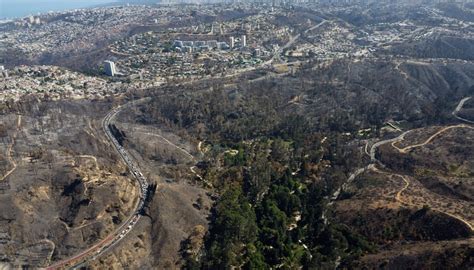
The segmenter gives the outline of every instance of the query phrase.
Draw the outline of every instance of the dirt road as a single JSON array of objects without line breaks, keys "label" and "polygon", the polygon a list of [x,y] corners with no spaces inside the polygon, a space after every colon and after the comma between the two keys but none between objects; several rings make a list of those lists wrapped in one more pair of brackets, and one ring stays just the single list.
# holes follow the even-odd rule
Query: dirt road
[{"label": "dirt road", "polygon": [[16,129],[16,131],[13,136],[12,141],[9,147],[8,148],[6,155],[8,156],[9,161],[12,165],[12,169],[10,169],[1,179],[0,177],[0,181],[3,181],[15,171],[17,167],[17,164],[14,159],[12,155],[12,151],[15,144],[15,141],[19,132],[21,127],[22,117],[21,115],[18,115]]}]

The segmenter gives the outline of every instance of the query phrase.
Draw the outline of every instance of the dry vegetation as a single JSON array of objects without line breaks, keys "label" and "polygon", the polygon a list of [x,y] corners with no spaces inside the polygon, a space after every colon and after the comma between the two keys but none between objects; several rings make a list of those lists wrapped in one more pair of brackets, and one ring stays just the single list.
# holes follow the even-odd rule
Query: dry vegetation
[{"label": "dry vegetation", "polygon": [[[53,260],[70,256],[109,234],[131,210],[135,202],[133,194],[137,194],[136,186],[126,175],[124,165],[120,163],[115,155],[107,150],[111,147],[104,140],[100,124],[100,116],[108,106],[100,103],[88,102],[71,103],[67,102],[31,103],[31,110],[19,112],[22,116],[21,127],[16,136],[10,154],[8,150],[14,137],[12,134],[2,140],[2,155],[12,157],[1,160],[7,170],[15,169],[2,181],[2,192],[0,196],[2,210],[0,219],[2,240],[5,244],[1,246],[3,259],[12,262],[16,265],[27,265],[46,266]],[[17,121],[13,120],[14,113],[2,117],[2,123],[6,129],[16,132]]]}]

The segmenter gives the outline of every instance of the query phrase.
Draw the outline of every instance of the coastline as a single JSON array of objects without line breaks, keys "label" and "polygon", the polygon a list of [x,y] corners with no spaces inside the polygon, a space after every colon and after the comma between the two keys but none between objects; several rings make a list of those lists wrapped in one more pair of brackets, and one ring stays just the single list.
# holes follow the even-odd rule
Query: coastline
[{"label": "coastline", "polygon": [[11,2],[3,2],[0,10],[5,10],[0,13],[0,23],[6,23],[30,16],[41,16],[46,14],[55,13],[65,12],[73,10],[90,9],[94,8],[111,6],[124,4],[119,0],[111,0],[103,1],[97,0],[96,2],[92,1],[88,3],[84,1],[85,2],[69,3],[68,5],[60,4],[65,6],[59,6],[55,5],[53,0],[49,2],[43,2],[41,6],[37,7],[35,11],[31,10],[19,11],[21,6],[17,3]]}]

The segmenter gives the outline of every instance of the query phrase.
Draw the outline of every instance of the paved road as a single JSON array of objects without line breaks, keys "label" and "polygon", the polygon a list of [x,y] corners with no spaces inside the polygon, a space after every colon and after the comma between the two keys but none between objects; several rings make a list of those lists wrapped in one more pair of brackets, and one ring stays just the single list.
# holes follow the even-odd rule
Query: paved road
[{"label": "paved road", "polygon": [[113,121],[116,115],[125,108],[135,106],[148,100],[147,98],[145,99],[137,100],[118,107],[109,112],[103,120],[102,123],[102,127],[105,133],[117,152],[128,167],[134,178],[136,179],[140,186],[140,198],[133,212],[120,227],[107,237],[91,247],[83,251],[76,255],[53,264],[45,269],[74,268],[81,266],[86,262],[97,258],[109,250],[123,239],[128,234],[129,234],[141,218],[140,211],[143,207],[146,199],[148,184],[147,180],[126,150],[121,146],[110,131],[109,126]]},{"label": "paved road", "polygon": [[[292,37],[290,37],[289,41],[284,45],[281,47],[276,51],[271,59],[264,63],[266,65],[271,64],[277,57],[280,61],[281,52],[282,54],[283,50],[288,48],[294,44],[301,36],[301,33],[298,34]],[[322,22],[316,25],[305,30],[303,33],[305,33],[305,34],[317,28],[318,28],[328,22],[326,21],[328,20],[323,20]]]},{"label": "paved road", "polygon": [[472,98],[473,97],[467,97],[463,99],[459,102],[459,103],[455,110],[454,110],[452,114],[458,119],[465,122],[472,124],[474,124],[474,121],[469,120],[458,116],[459,111],[462,109],[465,103],[466,102]]},{"label": "paved road", "polygon": [[385,144],[389,143],[393,143],[404,140],[404,137],[411,131],[406,131],[402,133],[402,134],[395,138],[384,140],[378,142],[371,146],[370,153],[371,160],[372,162],[376,162],[380,163],[381,162],[377,160],[375,156],[376,156],[376,152],[377,148]]}]

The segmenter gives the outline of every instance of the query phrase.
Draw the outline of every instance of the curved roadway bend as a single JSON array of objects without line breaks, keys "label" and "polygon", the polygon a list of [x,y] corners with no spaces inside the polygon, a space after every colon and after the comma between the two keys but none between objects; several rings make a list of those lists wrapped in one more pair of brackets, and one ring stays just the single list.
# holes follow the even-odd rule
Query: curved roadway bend
[{"label": "curved roadway bend", "polygon": [[[437,132],[425,141],[424,143],[411,145],[401,149],[396,146],[396,143],[404,140],[404,138],[411,130],[406,131],[394,138],[380,141],[372,145],[369,152],[368,150],[367,152],[368,144],[365,145],[365,152],[371,157],[371,163],[365,167],[358,169],[350,175],[346,182],[338,189],[333,194],[330,198],[328,205],[330,205],[338,198],[341,191],[344,188],[359,175],[368,170],[371,170],[375,172],[397,176],[401,178],[404,182],[403,187],[395,194],[395,200],[401,203],[413,206],[418,206],[402,200],[402,193],[409,188],[410,182],[407,176],[380,170],[374,165],[378,164],[383,167],[387,167],[383,163],[376,158],[376,154],[377,148],[385,144],[390,143],[394,148],[403,153],[405,153],[409,150],[414,148],[423,146],[429,143],[437,136],[453,128],[465,128],[474,129],[472,126],[464,124],[458,124],[460,125],[449,126],[442,129]],[[468,221],[459,216],[437,209],[433,209],[433,210],[450,216],[462,222],[472,231],[474,231],[474,226]],[[462,108],[465,102],[472,98],[468,97],[463,99],[462,99],[456,108],[452,113],[457,119],[470,123],[474,123],[474,121],[468,120],[457,116],[457,114]],[[327,221],[325,214],[323,211],[322,218]]]},{"label": "curved roadway bend", "polygon": [[141,218],[140,211],[144,205],[148,188],[148,184],[147,180],[126,150],[121,146],[110,131],[109,126],[112,121],[119,112],[125,108],[142,103],[148,100],[147,98],[130,102],[124,105],[119,106],[108,113],[102,121],[102,127],[105,133],[117,152],[128,167],[133,176],[138,182],[140,185],[140,199],[137,203],[135,209],[132,213],[122,225],[107,237],[91,247],[70,258],[65,259],[47,267],[46,269],[73,268],[83,264],[88,261],[95,259],[103,254],[118,243],[129,233],[130,233]]},{"label": "curved roadway bend", "polygon": [[455,110],[452,112],[453,116],[462,121],[472,124],[474,124],[474,121],[469,120],[458,116],[458,112],[461,110],[465,103],[466,102],[472,98],[473,97],[467,97],[463,99],[459,102],[459,103]]},{"label": "curved roadway bend", "polygon": [[392,146],[396,149],[401,153],[406,153],[410,150],[416,148],[421,147],[426,145],[435,139],[436,137],[449,130],[459,128],[463,128],[474,129],[472,126],[464,124],[461,124],[457,125],[445,127],[438,131],[427,139],[423,143],[415,144],[402,148],[400,148],[394,144],[399,140],[392,142]]},{"label": "curved roadway bend", "polygon": [[[373,145],[370,151],[371,161],[379,163],[382,167],[386,167],[383,163],[376,159],[375,155],[377,147],[387,143],[391,143],[393,147],[402,153],[406,153],[408,149],[409,150],[417,147],[421,147],[429,143],[437,136],[451,129],[456,128],[465,128],[474,129],[472,126],[464,124],[458,124],[460,125],[449,126],[444,128],[440,130],[434,134],[424,142],[420,144],[416,144],[406,147],[402,149],[398,148],[395,144],[400,141],[404,140],[405,135],[411,131],[407,131],[395,138],[381,141]],[[407,202],[402,199],[402,193],[408,189],[410,182],[407,176],[395,173],[386,172],[378,169],[373,165],[371,167],[369,164],[369,169],[376,172],[381,173],[397,176],[401,178],[404,182],[404,186],[397,192],[395,196],[395,200],[406,205],[417,206],[417,205]],[[434,211],[445,214],[460,221],[464,224],[469,228],[471,232],[474,231],[474,227],[470,222],[459,216],[441,210],[435,209],[431,209]],[[470,97],[461,100],[457,107],[452,113],[457,119],[470,123],[474,123],[474,122],[457,116],[457,114],[462,108],[465,102],[472,98]]]}]

